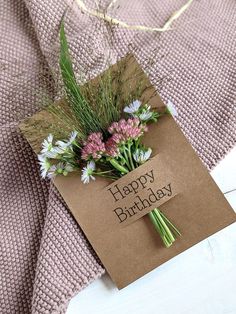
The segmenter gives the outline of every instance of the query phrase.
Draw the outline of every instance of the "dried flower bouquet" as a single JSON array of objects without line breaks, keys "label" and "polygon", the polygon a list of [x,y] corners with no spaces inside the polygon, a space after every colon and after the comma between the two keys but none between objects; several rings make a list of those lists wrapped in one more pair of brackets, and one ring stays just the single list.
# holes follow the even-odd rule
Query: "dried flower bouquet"
[{"label": "dried flower bouquet", "polygon": [[[57,118],[60,123],[52,125],[54,134],[49,134],[42,144],[42,149],[38,157],[43,178],[52,178],[58,175],[66,176],[72,171],[81,171],[81,180],[85,185],[99,177],[104,177],[110,180],[116,180],[148,161],[151,157],[152,147],[146,147],[142,141],[143,134],[148,131],[148,124],[156,123],[163,114],[168,114],[168,110],[164,113],[159,113],[147,103],[142,103],[140,97],[142,81],[134,86],[128,80],[121,83],[129,86],[129,92],[124,93],[119,90],[119,82],[114,85],[114,79],[109,71],[101,78],[95,89],[92,82],[78,86],[74,73],[63,23],[60,32],[60,68],[64,86],[66,105],[48,106],[47,110]],[[170,247],[180,233],[177,228],[173,225],[160,209],[156,208],[148,214],[155,228],[160,235],[165,246]],[[64,139],[63,134],[67,134],[67,139]]]}]

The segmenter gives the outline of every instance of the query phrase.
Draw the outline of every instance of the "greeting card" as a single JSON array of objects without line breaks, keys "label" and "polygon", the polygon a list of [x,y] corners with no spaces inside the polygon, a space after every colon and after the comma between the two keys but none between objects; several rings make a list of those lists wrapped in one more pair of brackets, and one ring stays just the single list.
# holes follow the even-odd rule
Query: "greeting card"
[{"label": "greeting card", "polygon": [[174,109],[166,107],[133,56],[128,55],[99,76],[92,80],[78,84],[74,72],[63,27],[61,31],[61,44],[60,65],[64,86],[64,98],[48,106],[22,123],[19,127],[38,156],[42,176],[52,180],[108,272],[119,289],[124,287],[153,269],[235,221],[235,214],[193,149],[172,116]]}]

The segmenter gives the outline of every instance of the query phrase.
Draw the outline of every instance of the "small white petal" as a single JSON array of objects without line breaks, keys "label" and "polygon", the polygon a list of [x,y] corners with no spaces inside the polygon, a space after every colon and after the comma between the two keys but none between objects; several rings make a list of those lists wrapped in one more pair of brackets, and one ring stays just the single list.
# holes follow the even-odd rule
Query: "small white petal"
[{"label": "small white petal", "polygon": [[152,112],[148,111],[146,112],[145,112],[139,115],[138,117],[139,117],[141,121],[145,121],[150,119],[152,116]]},{"label": "small white petal", "polygon": [[71,147],[73,142],[74,142],[78,134],[78,132],[76,131],[75,131],[71,132],[71,133],[68,141],[64,140],[58,140],[56,143],[60,149],[65,150]]},{"label": "small white petal", "polygon": [[57,150],[56,149],[56,148],[51,149],[53,150],[47,151],[43,154],[48,158],[52,159],[56,159],[58,154]]},{"label": "small white petal", "polygon": [[68,163],[66,163],[65,168],[64,168],[66,172],[72,172],[74,169],[74,167]]},{"label": "small white petal", "polygon": [[172,116],[175,117],[176,116],[177,118],[178,114],[178,113],[174,104],[169,100],[168,99],[167,107]]},{"label": "small white petal", "polygon": [[131,114],[132,114],[138,111],[140,106],[141,106],[141,102],[138,100],[136,100],[129,105],[124,108],[124,112]]},{"label": "small white petal", "polygon": [[92,170],[94,171],[96,167],[95,162],[93,160],[89,162],[87,166],[88,167]]},{"label": "small white petal", "polygon": [[43,179],[45,179],[47,174],[47,171],[45,169],[41,169],[41,175]]},{"label": "small white petal", "polygon": [[60,140],[56,142],[56,146],[57,145],[62,148],[69,146],[68,145],[68,143]]},{"label": "small white petal", "polygon": [[78,132],[77,131],[73,131],[73,133],[72,131],[69,139],[69,142],[72,143],[76,138],[78,134]]},{"label": "small white petal", "polygon": [[48,171],[47,177],[51,179],[55,177],[56,176],[56,172],[57,168],[54,164],[53,167],[52,165]]},{"label": "small white petal", "polygon": [[49,151],[53,148],[53,143],[52,145],[53,139],[53,135],[51,134],[49,134],[47,138],[43,140],[42,145],[42,149],[41,153],[45,153]]},{"label": "small white petal", "polygon": [[146,162],[150,157],[152,153],[152,149],[150,148],[144,153],[144,158]]},{"label": "small white petal", "polygon": [[145,150],[137,149],[133,155],[134,160],[138,163],[141,164],[145,163],[150,157],[152,152],[152,149],[150,148],[147,149],[149,150]]},{"label": "small white petal", "polygon": [[48,136],[47,141],[50,143],[52,143],[53,139],[53,135],[50,133]]},{"label": "small white petal", "polygon": [[45,155],[41,154],[38,154],[38,159],[40,162],[44,162],[46,158]]},{"label": "small white petal", "polygon": [[45,155],[41,154],[39,155],[38,156],[39,163],[40,165],[40,169],[41,175],[44,179],[45,178],[50,167],[51,166],[49,161],[48,160]]},{"label": "small white petal", "polygon": [[81,180],[84,184],[88,184],[90,181],[90,179],[95,180],[95,177],[92,175],[95,169],[95,162],[93,161],[91,161],[87,163],[86,168],[85,166],[82,170]]}]

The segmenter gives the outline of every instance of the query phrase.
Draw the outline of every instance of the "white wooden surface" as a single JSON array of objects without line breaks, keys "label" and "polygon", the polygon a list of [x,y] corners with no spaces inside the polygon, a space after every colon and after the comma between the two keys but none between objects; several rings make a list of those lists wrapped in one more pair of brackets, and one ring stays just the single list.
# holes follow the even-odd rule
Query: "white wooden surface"
[{"label": "white wooden surface", "polygon": [[[67,310],[67,314],[175,314],[236,314],[236,224],[233,224],[169,261],[122,290],[118,291],[107,274],[91,284],[72,299]],[[210,173],[236,212],[236,146],[217,167]]]}]

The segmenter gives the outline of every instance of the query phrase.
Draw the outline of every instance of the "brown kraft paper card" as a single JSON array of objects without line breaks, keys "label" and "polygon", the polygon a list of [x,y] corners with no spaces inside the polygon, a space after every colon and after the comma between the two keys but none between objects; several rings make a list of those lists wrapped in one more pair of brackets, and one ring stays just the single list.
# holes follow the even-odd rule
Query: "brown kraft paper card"
[{"label": "brown kraft paper card", "polygon": [[[235,221],[235,213],[207,171],[184,135],[172,117],[165,115],[156,124],[152,124],[144,138],[144,143],[153,149],[152,159],[137,169],[118,180],[112,182],[99,178],[87,185],[83,184],[80,179],[80,173],[73,173],[67,177],[59,176],[53,182],[63,197],[72,213],[118,288],[121,289],[153,269]],[[164,247],[149,218],[146,213],[158,206],[178,228],[182,234],[169,249]],[[46,129],[41,134],[33,124],[40,125],[39,121],[51,121],[47,112],[40,112],[26,121],[20,127],[34,150],[38,152],[39,144],[48,133]],[[154,88],[150,87],[148,93],[154,93],[149,103],[153,106],[162,109],[164,105],[159,96],[154,92]],[[136,60],[132,59],[127,69],[126,76],[136,68],[141,72]],[[147,91],[140,97],[144,102],[147,97]]]}]

